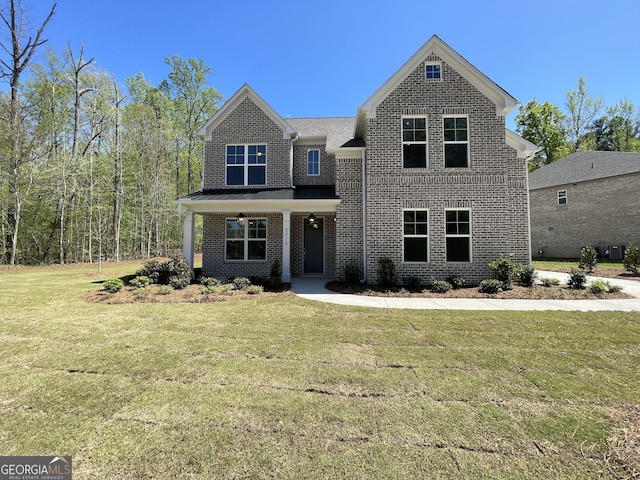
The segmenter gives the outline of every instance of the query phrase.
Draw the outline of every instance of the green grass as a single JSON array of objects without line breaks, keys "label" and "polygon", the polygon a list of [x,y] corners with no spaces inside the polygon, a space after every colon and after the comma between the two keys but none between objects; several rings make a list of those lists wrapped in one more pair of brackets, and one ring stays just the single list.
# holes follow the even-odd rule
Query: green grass
[{"label": "green grass", "polygon": [[146,304],[112,305],[86,303],[79,298],[109,276],[131,274],[139,265],[106,265],[101,275],[84,266],[0,270],[0,452],[4,455],[73,455],[74,479],[128,478],[615,478],[621,467],[606,461],[609,438],[620,428],[619,417],[640,399],[640,319],[636,313],[397,311],[334,306],[292,298],[238,300],[208,304]]},{"label": "green grass", "polygon": [[[564,272],[570,272],[572,268],[578,269],[578,259],[542,259],[538,258],[532,262],[533,266],[538,270]],[[624,266],[621,260],[599,259],[596,270],[594,274],[604,271],[609,271],[611,272],[620,270],[624,270]]]}]

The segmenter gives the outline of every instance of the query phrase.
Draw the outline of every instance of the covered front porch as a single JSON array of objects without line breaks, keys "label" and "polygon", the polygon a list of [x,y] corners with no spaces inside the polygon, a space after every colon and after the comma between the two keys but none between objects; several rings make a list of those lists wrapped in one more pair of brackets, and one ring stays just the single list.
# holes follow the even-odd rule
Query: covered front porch
[{"label": "covered front porch", "polygon": [[335,276],[336,214],[340,199],[336,197],[332,188],[309,188],[232,192],[201,192],[177,200],[184,213],[183,254],[187,263],[193,268],[194,260],[195,215],[203,216],[202,247],[202,275],[223,278],[237,276],[269,276],[275,260],[280,262],[283,282],[290,282],[292,277],[305,275]]}]

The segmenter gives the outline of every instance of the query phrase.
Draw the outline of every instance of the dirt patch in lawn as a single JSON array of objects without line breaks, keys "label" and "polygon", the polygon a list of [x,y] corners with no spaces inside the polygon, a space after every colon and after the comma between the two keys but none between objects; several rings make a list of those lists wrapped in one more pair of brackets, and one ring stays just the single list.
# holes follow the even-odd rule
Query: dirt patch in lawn
[{"label": "dirt patch in lawn", "polygon": [[[630,405],[615,414],[622,426],[614,431],[613,435],[608,440],[609,451],[606,457],[607,463],[612,470],[612,473],[617,474],[618,478],[622,478],[635,479],[640,478],[640,405]],[[622,475],[618,470],[623,469]]]},{"label": "dirt patch in lawn", "polygon": [[577,290],[571,289],[564,285],[545,287],[540,285],[531,288],[513,284],[511,289],[494,294],[482,293],[477,286],[453,289],[445,293],[433,293],[428,287],[412,290],[400,288],[387,289],[373,285],[350,285],[335,281],[327,283],[327,288],[335,292],[371,296],[441,298],[487,298],[510,299],[558,299],[562,300],[597,299],[619,299],[632,298],[634,297],[623,292],[595,294],[588,289]]}]

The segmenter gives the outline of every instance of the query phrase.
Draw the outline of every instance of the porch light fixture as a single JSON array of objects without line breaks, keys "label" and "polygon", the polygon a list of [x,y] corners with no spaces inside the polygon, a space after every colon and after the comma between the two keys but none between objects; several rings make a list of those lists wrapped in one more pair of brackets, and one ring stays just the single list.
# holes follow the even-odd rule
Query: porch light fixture
[{"label": "porch light fixture", "polygon": [[244,225],[245,218],[246,218],[244,214],[240,212],[236,218],[237,222],[242,225],[243,223]]},{"label": "porch light fixture", "polygon": [[319,227],[318,223],[316,222],[317,218],[316,217],[312,212],[307,218],[308,223],[312,229],[318,229]]}]

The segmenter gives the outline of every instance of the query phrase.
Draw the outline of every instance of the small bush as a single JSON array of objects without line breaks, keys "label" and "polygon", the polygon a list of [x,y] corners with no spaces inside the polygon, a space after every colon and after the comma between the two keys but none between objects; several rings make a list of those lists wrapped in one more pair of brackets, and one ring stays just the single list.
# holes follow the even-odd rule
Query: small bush
[{"label": "small bush", "polygon": [[378,284],[385,287],[391,287],[396,285],[398,280],[398,276],[396,270],[393,260],[387,257],[379,257],[378,260],[377,274],[378,276]]},{"label": "small bush", "polygon": [[499,280],[494,278],[495,279],[486,279],[481,281],[479,287],[480,292],[484,293],[495,294],[501,292],[503,289],[503,282]]},{"label": "small bush", "polygon": [[137,289],[144,289],[144,288],[148,287],[151,282],[149,278],[149,277],[142,275],[135,277],[129,281],[130,285]]},{"label": "small bush", "polygon": [[594,294],[601,294],[606,293],[608,292],[611,285],[607,281],[599,280],[594,280],[590,283],[589,288],[590,292]]},{"label": "small bush", "polygon": [[589,273],[593,272],[597,267],[598,259],[597,252],[594,247],[590,246],[585,246],[581,250],[580,258],[578,264],[579,269],[583,270]]},{"label": "small bush", "polygon": [[422,282],[420,278],[416,276],[409,276],[404,279],[404,285],[410,290],[419,290],[421,286]]},{"label": "small bush", "polygon": [[608,293],[618,293],[622,291],[623,289],[623,287],[619,285],[612,285],[610,284],[609,286]]},{"label": "small bush", "polygon": [[447,278],[447,280],[451,285],[453,289],[458,289],[463,288],[466,284],[466,282],[464,278],[456,275],[452,275]]},{"label": "small bush", "polygon": [[529,265],[526,265],[521,268],[519,275],[519,279],[522,284],[527,287],[531,287],[534,285],[537,278],[537,273],[533,266]]},{"label": "small bush", "polygon": [[173,275],[168,278],[168,283],[172,288],[177,289],[183,289],[187,287],[191,283],[191,279],[190,274],[188,277],[183,275]]},{"label": "small bush", "polygon": [[269,278],[272,285],[281,284],[282,280],[282,273],[281,264],[279,259],[274,259],[271,265]]},{"label": "small bush", "polygon": [[214,277],[210,277],[202,276],[199,281],[202,286],[209,287],[215,287],[221,285],[221,281]]},{"label": "small bush", "polygon": [[586,273],[583,271],[572,268],[569,277],[568,286],[572,289],[579,290],[584,289],[587,282]]},{"label": "small bush", "polygon": [[343,269],[343,274],[345,281],[345,283],[350,284],[356,284],[360,281],[361,275],[360,267],[356,261],[352,259],[348,261],[345,265]]},{"label": "small bush", "polygon": [[539,279],[541,283],[544,287],[547,287],[556,286],[560,284],[560,280],[558,278],[548,277],[543,277]]},{"label": "small bush", "polygon": [[203,295],[215,294],[217,289],[217,286],[213,285],[206,285],[202,284],[200,288],[200,293]]},{"label": "small bush", "polygon": [[248,278],[244,277],[235,277],[232,282],[233,286],[236,290],[240,290],[244,291],[245,290],[251,285],[251,281]]},{"label": "small bush", "polygon": [[625,270],[626,270],[637,275],[640,271],[640,247],[631,243],[626,247],[623,263]]},{"label": "small bush", "polygon": [[219,292],[220,295],[230,296],[234,295],[234,291],[232,287],[229,285],[227,285],[223,287]]},{"label": "small bush", "polygon": [[124,282],[119,278],[114,278],[107,279],[103,283],[103,290],[108,292],[114,294],[122,290],[124,286]]},{"label": "small bush", "polygon": [[502,257],[488,264],[492,272],[492,277],[502,283],[502,288],[509,289],[513,281],[519,274],[521,266],[514,262],[503,257]]},{"label": "small bush", "polygon": [[444,280],[437,280],[432,278],[431,281],[431,291],[435,293],[439,293],[440,294],[445,293],[452,289],[452,285],[448,282]]},{"label": "small bush", "polygon": [[175,257],[164,263],[153,260],[145,263],[142,269],[138,270],[136,273],[137,276],[147,276],[152,284],[170,285],[177,289],[181,289],[187,287],[191,282],[192,269],[181,257]]},{"label": "small bush", "polygon": [[245,290],[247,294],[255,295],[256,294],[260,294],[264,292],[264,288],[262,286],[256,285],[249,285]]},{"label": "small bush", "polygon": [[157,291],[158,296],[159,295],[168,295],[172,293],[173,293],[174,289],[172,286],[168,285],[161,285]]}]

